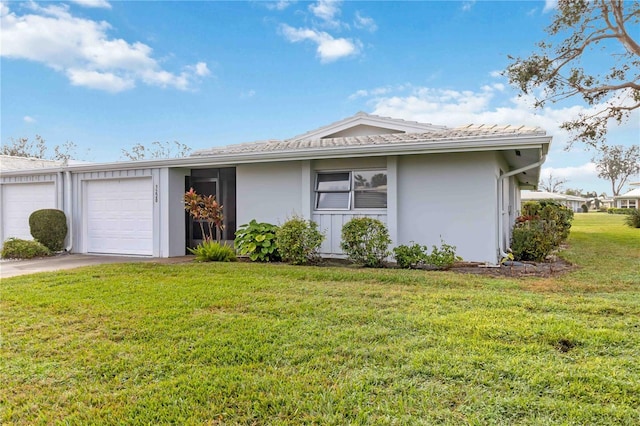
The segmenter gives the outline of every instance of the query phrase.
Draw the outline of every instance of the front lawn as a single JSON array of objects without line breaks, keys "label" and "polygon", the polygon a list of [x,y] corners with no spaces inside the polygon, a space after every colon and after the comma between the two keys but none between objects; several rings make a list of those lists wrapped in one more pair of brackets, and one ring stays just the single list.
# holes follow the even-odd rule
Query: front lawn
[{"label": "front lawn", "polygon": [[302,267],[240,263],[158,265],[145,263],[109,265],[6,279],[1,282],[0,421],[4,424],[336,424],[640,424],[640,230],[625,227],[619,215],[577,214],[565,257],[582,266],[577,271],[555,278],[502,279],[442,272]]}]

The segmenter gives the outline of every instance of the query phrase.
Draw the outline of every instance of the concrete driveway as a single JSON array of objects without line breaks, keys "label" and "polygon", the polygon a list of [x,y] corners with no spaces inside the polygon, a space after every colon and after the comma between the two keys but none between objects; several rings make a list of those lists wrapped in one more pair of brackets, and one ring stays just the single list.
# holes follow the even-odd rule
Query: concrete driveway
[{"label": "concrete driveway", "polygon": [[77,268],[78,267],[102,264],[115,263],[147,262],[170,263],[182,263],[191,261],[194,256],[187,256],[171,258],[156,258],[125,256],[92,255],[76,254],[63,254],[55,256],[28,260],[0,260],[0,279],[16,276],[31,274],[39,272],[47,272]]}]

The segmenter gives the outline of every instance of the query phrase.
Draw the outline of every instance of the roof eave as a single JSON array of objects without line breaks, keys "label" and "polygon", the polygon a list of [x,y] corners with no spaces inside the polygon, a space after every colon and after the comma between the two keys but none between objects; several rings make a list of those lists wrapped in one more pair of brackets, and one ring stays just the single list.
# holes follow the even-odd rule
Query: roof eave
[{"label": "roof eave", "polygon": [[326,147],[283,151],[216,154],[205,156],[193,156],[181,158],[148,160],[106,163],[94,163],[86,165],[71,165],[57,168],[24,170],[12,172],[3,172],[2,176],[42,175],[68,171],[76,173],[80,172],[158,168],[191,168],[205,166],[229,166],[239,164],[337,158],[354,157],[403,155],[490,151],[514,149],[527,149],[538,148],[545,152],[551,140],[551,136],[541,135],[513,138],[497,141],[491,138],[483,139],[450,140],[439,142],[421,140],[392,145],[386,144],[361,146],[333,147]]}]

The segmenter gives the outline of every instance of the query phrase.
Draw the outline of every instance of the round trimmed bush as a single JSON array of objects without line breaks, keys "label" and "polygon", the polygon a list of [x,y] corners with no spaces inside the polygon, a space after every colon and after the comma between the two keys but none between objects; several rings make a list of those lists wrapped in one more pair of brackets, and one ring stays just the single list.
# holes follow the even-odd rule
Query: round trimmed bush
[{"label": "round trimmed bush", "polygon": [[33,212],[29,218],[30,232],[34,239],[41,243],[50,250],[55,252],[63,250],[64,242],[68,231],[66,217],[63,211],[55,209],[42,209]]},{"label": "round trimmed bush", "polygon": [[355,263],[370,267],[383,267],[384,261],[390,254],[388,247],[391,242],[387,228],[384,223],[379,220],[367,217],[360,217],[352,219],[343,226],[341,248],[351,261]]},{"label": "round trimmed bush", "polygon": [[294,264],[302,264],[315,261],[318,257],[318,251],[324,239],[324,235],[318,230],[318,226],[316,222],[306,220],[299,217],[293,217],[278,228],[276,232],[276,242],[279,253],[284,261]]}]

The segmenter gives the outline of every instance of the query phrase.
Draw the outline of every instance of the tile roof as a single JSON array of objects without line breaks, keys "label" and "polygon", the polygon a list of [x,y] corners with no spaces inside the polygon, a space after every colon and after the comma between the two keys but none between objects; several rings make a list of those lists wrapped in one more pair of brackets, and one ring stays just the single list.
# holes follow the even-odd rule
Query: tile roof
[{"label": "tile roof", "polygon": [[623,198],[635,198],[640,197],[640,188],[636,188],[629,191],[628,192],[615,197],[616,199]]},{"label": "tile roof", "polygon": [[63,165],[63,162],[59,161],[27,157],[21,157],[4,155],[0,155],[0,171],[12,171],[19,170],[40,169],[56,167]]},{"label": "tile roof", "polygon": [[324,148],[334,148],[347,147],[351,148],[362,147],[362,148],[386,145],[392,146],[397,144],[418,143],[426,144],[439,142],[476,139],[481,140],[546,135],[545,131],[539,128],[520,126],[473,125],[454,128],[444,128],[424,133],[402,133],[318,139],[299,139],[295,138],[284,140],[270,140],[217,147],[195,151],[191,156],[208,156],[226,154],[257,153],[312,150]]}]

